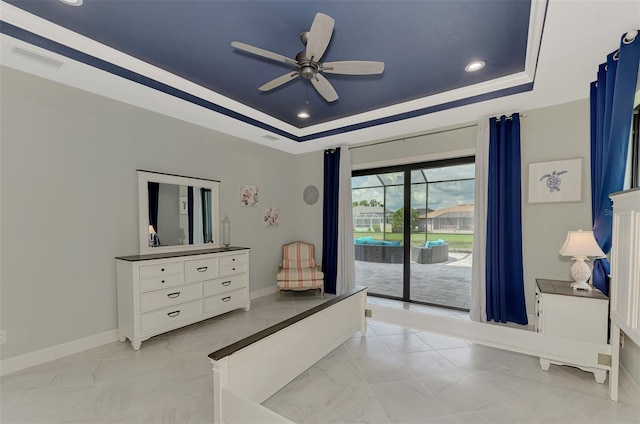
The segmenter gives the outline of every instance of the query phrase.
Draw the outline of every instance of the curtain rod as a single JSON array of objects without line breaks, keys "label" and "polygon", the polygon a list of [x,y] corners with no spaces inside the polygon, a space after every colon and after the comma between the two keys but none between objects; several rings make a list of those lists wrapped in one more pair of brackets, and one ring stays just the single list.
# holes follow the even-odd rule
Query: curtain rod
[{"label": "curtain rod", "polygon": [[[507,116],[506,115],[505,120],[511,120],[513,115],[514,114],[511,114]],[[520,117],[524,119],[525,117],[526,119],[527,115],[523,113],[520,113]],[[496,120],[499,121],[501,120],[501,115],[500,117],[496,116]]]},{"label": "curtain rod", "polygon": [[[422,134],[405,138],[383,141],[367,144],[360,145],[348,148],[350,150],[367,147],[394,142],[403,141],[403,142],[411,139],[425,136],[432,135],[469,128],[475,127],[478,125],[476,124],[469,125],[437,131]],[[520,113],[520,117],[524,119],[528,116],[524,113]],[[512,119],[512,114],[506,117],[506,121]],[[501,117],[496,117],[497,121],[500,121]]]},{"label": "curtain rod", "polygon": [[394,142],[403,141],[403,142],[411,139],[425,136],[437,134],[469,128],[478,126],[476,124],[468,125],[449,129],[432,132],[404,138],[384,141],[350,147],[349,146],[349,150],[351,150],[360,148],[367,147]]}]

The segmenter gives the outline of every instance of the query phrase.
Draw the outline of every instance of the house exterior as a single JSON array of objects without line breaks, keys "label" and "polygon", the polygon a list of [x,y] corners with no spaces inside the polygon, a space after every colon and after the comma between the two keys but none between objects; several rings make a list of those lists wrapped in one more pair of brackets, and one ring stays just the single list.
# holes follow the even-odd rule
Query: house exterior
[{"label": "house exterior", "polygon": [[455,205],[450,207],[436,210],[426,214],[421,214],[419,218],[419,227],[420,231],[437,232],[473,232],[474,226],[474,205]]},{"label": "house exterior", "polygon": [[353,206],[353,221],[354,231],[358,231],[362,232],[369,231],[382,231],[383,227],[390,231],[390,220],[392,212],[381,206]]}]

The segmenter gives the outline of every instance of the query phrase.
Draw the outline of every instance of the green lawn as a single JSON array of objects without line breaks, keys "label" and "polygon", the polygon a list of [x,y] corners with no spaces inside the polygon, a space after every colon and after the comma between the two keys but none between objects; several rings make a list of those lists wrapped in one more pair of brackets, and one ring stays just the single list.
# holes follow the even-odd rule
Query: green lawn
[{"label": "green lawn", "polygon": [[[441,239],[445,240],[450,246],[451,248],[462,249],[472,249],[473,239],[473,234],[443,233],[429,233],[427,236],[427,240],[431,241]],[[376,240],[383,240],[383,233],[379,232],[354,232],[354,238],[365,237],[372,237]],[[414,233],[411,237],[411,244],[415,246],[422,246],[425,242],[425,233]],[[385,240],[392,241],[402,241],[404,235],[400,233],[386,233],[385,236],[386,236]]]}]

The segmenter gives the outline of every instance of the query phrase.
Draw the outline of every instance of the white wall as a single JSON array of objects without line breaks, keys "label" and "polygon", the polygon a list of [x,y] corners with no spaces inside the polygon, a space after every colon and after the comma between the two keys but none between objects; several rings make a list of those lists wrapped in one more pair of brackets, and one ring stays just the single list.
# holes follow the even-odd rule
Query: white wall
[{"label": "white wall", "polygon": [[[589,101],[585,100],[529,111],[521,126],[522,151],[523,207],[523,248],[525,284],[527,296],[527,310],[532,314],[534,310],[535,278],[543,278],[571,280],[570,271],[572,263],[570,258],[560,256],[558,252],[570,230],[591,230],[590,165],[590,146]],[[582,158],[582,190],[580,202],[547,204],[528,204],[527,198],[528,180],[528,165],[532,163],[566,159]]]},{"label": "white wall", "polygon": [[[297,215],[295,239],[314,243],[315,247],[316,262],[321,262],[322,256],[323,204],[324,151],[317,151],[297,156],[295,164],[296,168],[296,186],[293,195],[296,201],[302,204],[296,208]],[[317,187],[319,192],[319,198],[316,204],[312,205],[306,204],[303,200],[304,189],[309,185],[313,185]]]},{"label": "white wall", "polygon": [[[115,269],[114,257],[138,253],[137,226],[137,168],[219,180],[221,213],[228,213],[232,221],[232,244],[251,248],[251,291],[273,287],[283,243],[304,236],[298,225],[307,208],[302,199],[300,171],[296,156],[248,142],[6,68],[2,68],[1,125],[0,139],[2,207],[1,213],[0,328],[7,330],[8,342],[2,346],[0,356],[4,359],[112,330],[117,328]],[[260,205],[254,208],[240,207],[240,186],[255,183],[260,189]],[[264,206],[281,207],[281,224],[276,229],[263,226]],[[317,158],[309,154],[304,166],[313,170],[312,182],[317,182]],[[321,233],[321,218],[304,223],[314,234]],[[311,211],[322,210],[321,201]]]}]

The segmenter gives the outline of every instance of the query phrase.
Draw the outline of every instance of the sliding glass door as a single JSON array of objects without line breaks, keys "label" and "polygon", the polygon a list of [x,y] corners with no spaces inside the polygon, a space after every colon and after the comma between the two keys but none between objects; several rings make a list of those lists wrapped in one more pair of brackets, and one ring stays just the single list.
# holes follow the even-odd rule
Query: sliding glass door
[{"label": "sliding glass door", "polygon": [[357,284],[369,286],[369,293],[380,296],[459,309],[468,309],[470,305],[471,257],[473,238],[473,223],[474,179],[475,168],[472,157],[460,159],[408,165],[391,168],[381,168],[353,172],[352,184],[354,235]]},{"label": "sliding glass door", "polygon": [[358,281],[365,281],[370,290],[378,294],[395,298],[402,298],[404,290],[402,272],[404,260],[403,241],[401,230],[402,222],[398,222],[398,216],[397,211],[402,209],[404,202],[404,172],[383,172],[353,177],[352,182],[353,217],[356,264],[356,270]]}]

